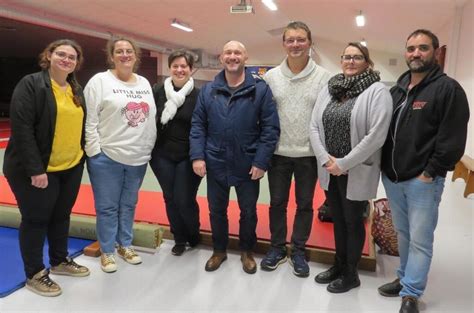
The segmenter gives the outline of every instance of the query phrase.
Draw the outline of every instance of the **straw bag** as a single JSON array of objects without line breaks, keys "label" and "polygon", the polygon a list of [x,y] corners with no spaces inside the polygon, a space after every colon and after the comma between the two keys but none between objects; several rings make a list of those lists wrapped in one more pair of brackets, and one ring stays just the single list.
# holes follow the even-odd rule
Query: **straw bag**
[{"label": "straw bag", "polygon": [[392,216],[388,201],[386,198],[383,198],[378,200],[374,201],[374,210],[371,231],[372,236],[375,242],[380,248],[382,253],[394,256],[399,256],[398,249],[398,245],[397,234],[392,221]]}]

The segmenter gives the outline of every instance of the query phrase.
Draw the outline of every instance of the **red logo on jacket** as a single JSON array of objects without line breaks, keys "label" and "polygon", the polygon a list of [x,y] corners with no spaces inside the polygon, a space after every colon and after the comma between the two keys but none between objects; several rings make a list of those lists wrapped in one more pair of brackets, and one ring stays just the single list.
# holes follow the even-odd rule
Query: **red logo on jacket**
[{"label": "red logo on jacket", "polygon": [[413,110],[416,110],[423,109],[423,107],[428,103],[425,101],[414,101],[412,106]]}]

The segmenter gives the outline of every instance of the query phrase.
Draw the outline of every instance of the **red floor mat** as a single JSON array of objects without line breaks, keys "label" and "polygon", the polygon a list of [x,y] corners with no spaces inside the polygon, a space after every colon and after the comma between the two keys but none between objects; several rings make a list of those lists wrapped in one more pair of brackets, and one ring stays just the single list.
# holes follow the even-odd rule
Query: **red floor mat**
[{"label": "red floor mat", "polygon": [[[140,191],[135,220],[138,221],[168,225],[162,192]],[[334,250],[333,227],[333,223],[322,223],[316,218],[317,210],[315,209],[315,215],[311,235],[307,243],[308,246]],[[95,215],[94,202],[93,200],[92,189],[90,185],[82,185],[76,202],[72,212],[76,213],[90,215]],[[270,237],[269,227],[268,204],[258,204],[257,211],[258,218],[257,233],[258,238],[268,240]],[[232,234],[238,234],[239,209],[236,201],[230,201],[228,210],[229,214],[229,232]],[[201,230],[210,231],[209,212],[207,200],[205,197],[198,197],[198,201],[200,205],[200,214]],[[0,175],[0,203],[16,205],[16,201],[4,177]],[[294,212],[296,207],[294,197],[294,184],[292,184],[291,196],[288,208],[288,227],[289,231],[288,242],[291,237],[291,233],[294,217]],[[316,191],[314,209],[319,207],[324,200],[324,194],[318,184]],[[369,254],[367,236],[368,238],[368,230],[363,252],[364,256]]]}]

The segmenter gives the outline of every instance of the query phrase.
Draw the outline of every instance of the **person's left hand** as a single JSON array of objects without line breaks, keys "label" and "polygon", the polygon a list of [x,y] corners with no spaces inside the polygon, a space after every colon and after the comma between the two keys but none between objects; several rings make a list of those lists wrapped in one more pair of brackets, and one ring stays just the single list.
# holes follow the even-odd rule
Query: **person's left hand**
[{"label": "person's left hand", "polygon": [[336,158],[332,157],[334,156],[329,155],[330,161],[328,166],[326,166],[326,170],[332,175],[337,176],[344,174],[344,173],[339,167],[336,162]]},{"label": "person's left hand", "polygon": [[261,169],[254,166],[252,166],[251,171],[250,169],[249,175],[251,175],[251,179],[253,180],[257,180],[263,177],[265,172],[265,171]]}]

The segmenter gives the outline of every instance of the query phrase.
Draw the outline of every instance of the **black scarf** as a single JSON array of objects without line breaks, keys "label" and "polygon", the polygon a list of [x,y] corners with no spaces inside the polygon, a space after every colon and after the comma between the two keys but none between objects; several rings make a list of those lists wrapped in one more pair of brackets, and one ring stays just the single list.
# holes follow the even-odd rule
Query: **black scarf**
[{"label": "black scarf", "polygon": [[329,80],[328,84],[329,92],[333,99],[333,100],[340,101],[344,98],[352,98],[356,97],[360,94],[371,85],[376,82],[380,80],[380,75],[378,71],[375,71],[370,68],[358,75],[346,77],[341,73],[334,76]]}]

